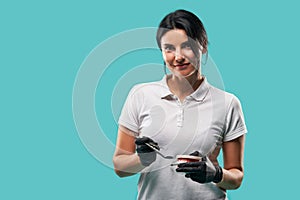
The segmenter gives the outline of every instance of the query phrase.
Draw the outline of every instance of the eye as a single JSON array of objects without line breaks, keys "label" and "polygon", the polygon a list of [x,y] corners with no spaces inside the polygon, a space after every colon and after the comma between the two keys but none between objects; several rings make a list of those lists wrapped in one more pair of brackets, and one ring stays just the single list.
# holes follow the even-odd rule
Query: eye
[{"label": "eye", "polygon": [[175,47],[171,45],[165,45],[163,48],[163,50],[167,52],[171,52],[175,51]]},{"label": "eye", "polygon": [[186,49],[191,49],[191,44],[189,43],[183,43],[181,46],[181,48]]}]

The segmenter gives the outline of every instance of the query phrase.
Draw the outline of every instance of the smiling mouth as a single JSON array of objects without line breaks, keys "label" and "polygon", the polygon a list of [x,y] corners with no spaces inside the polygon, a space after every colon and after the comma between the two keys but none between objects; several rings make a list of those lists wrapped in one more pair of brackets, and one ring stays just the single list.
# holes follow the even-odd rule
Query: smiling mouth
[{"label": "smiling mouth", "polygon": [[177,64],[173,66],[180,68],[184,68],[187,67],[190,63],[185,63],[181,64]]}]

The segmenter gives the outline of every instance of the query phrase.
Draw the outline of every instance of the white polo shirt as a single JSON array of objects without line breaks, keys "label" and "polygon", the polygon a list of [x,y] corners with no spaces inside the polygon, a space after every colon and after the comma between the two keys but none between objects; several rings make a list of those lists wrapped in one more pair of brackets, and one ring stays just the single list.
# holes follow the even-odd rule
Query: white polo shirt
[{"label": "white polo shirt", "polygon": [[[176,156],[182,154],[189,154],[197,150],[204,156],[209,155],[213,152],[218,154],[223,142],[232,140],[246,133],[247,132],[241,107],[239,100],[233,95],[216,88],[210,85],[205,78],[197,90],[180,102],[178,98],[170,92],[166,80],[166,75],[161,81],[148,83],[138,84],[132,88],[127,98],[119,119],[119,124],[124,126],[142,136],[146,136],[152,138],[160,146],[162,154]],[[201,184],[184,177],[184,175],[175,171],[175,167],[169,165],[176,160],[167,160],[157,156],[156,161],[142,171],[139,181],[138,188],[138,199],[153,200],[168,199],[226,199],[226,192],[222,190],[213,183]]]}]

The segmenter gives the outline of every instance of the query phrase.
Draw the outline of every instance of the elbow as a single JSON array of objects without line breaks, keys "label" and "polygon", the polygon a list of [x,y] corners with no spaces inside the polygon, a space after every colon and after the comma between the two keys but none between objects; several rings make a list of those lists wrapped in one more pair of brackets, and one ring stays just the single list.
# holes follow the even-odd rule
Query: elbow
[{"label": "elbow", "polygon": [[119,176],[121,178],[126,177],[126,174],[125,176],[124,172],[121,171],[116,169],[116,167],[114,170],[117,176]]},{"label": "elbow", "polygon": [[122,178],[123,177],[125,177],[123,172],[120,170],[119,171],[117,159],[114,155],[113,159],[114,171],[116,175]]},{"label": "elbow", "polygon": [[134,175],[134,173],[125,172],[117,169],[115,167],[114,170],[117,176],[121,178],[122,178]]},{"label": "elbow", "polygon": [[122,170],[121,166],[119,164],[119,160],[118,158],[114,156],[113,159],[114,170],[115,174],[121,178],[133,175],[133,173],[127,172],[123,170]]}]

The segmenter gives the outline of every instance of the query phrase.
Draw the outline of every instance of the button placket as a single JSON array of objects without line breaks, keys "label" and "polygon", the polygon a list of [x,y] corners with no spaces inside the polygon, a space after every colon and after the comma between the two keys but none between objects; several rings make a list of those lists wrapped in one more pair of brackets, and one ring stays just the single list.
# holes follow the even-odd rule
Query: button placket
[{"label": "button placket", "polygon": [[179,109],[177,113],[177,127],[181,127],[183,126],[184,116],[184,111],[185,99],[183,103],[182,103],[177,99],[179,98],[176,98],[177,104],[179,107]]},{"label": "button placket", "polygon": [[183,125],[183,117],[184,113],[183,115],[184,111],[182,107],[181,106],[177,114],[177,127],[182,127]]}]

